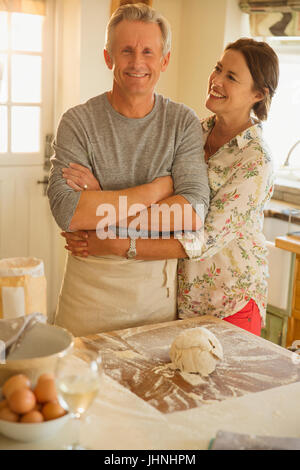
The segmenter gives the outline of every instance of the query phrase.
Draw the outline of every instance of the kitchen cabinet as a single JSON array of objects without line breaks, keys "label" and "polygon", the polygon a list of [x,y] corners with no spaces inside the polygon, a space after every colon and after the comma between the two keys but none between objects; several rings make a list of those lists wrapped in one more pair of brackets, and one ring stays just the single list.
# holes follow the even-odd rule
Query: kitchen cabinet
[{"label": "kitchen cabinet", "polygon": [[286,341],[284,346],[288,347],[296,340],[300,340],[300,238],[291,236],[283,236],[275,238],[275,246],[284,250],[291,251],[289,252],[294,253],[295,259],[293,271],[292,282],[292,292],[291,309],[291,313],[287,320],[287,324]]},{"label": "kitchen cabinet", "polygon": [[286,343],[286,337],[288,318],[287,316],[279,313],[273,313],[267,310],[266,319],[266,324],[261,333],[261,337],[274,343],[284,347]]},{"label": "kitchen cabinet", "polygon": [[[299,247],[300,239],[285,235],[291,232],[295,235],[299,232],[300,226],[300,205],[288,203],[283,201],[272,199],[269,203],[264,212],[264,221],[263,232],[266,238],[266,243],[268,251],[268,256],[269,272],[270,276],[268,281],[269,292],[265,326],[262,330],[261,336],[266,339],[283,347],[289,347],[295,339],[300,339],[300,303],[299,268],[299,261],[300,251]],[[298,284],[298,295],[295,290]]]}]

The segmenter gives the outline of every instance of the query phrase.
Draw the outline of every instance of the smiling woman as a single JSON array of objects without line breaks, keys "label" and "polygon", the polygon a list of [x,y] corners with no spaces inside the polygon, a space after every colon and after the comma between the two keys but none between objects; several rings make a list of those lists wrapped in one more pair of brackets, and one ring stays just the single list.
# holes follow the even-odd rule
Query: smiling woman
[{"label": "smiling woman", "polygon": [[[254,41],[248,38],[242,38],[227,46],[221,59],[217,63],[209,78],[208,95],[205,106],[211,111],[219,116],[219,128],[217,133],[215,126],[207,138],[205,147],[207,159],[217,151],[223,145],[235,136],[245,130],[254,123],[253,114],[260,120],[265,120],[278,83],[278,59],[272,48],[263,42]],[[225,132],[221,132],[220,126],[229,129]]]}]

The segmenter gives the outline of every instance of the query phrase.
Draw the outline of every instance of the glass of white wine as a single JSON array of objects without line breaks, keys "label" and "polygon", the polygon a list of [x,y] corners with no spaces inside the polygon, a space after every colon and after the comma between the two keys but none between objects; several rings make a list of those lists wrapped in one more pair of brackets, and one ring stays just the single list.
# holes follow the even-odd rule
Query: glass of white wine
[{"label": "glass of white wine", "polygon": [[[83,415],[90,406],[98,393],[100,386],[101,377],[103,372],[102,359],[99,352],[87,349],[75,349],[69,354],[63,357],[59,358],[56,370],[56,385],[59,402],[64,408],[68,410],[73,418],[80,421]],[[77,441],[70,446],[67,446],[67,449],[74,450],[85,450],[80,444],[79,435]]]}]

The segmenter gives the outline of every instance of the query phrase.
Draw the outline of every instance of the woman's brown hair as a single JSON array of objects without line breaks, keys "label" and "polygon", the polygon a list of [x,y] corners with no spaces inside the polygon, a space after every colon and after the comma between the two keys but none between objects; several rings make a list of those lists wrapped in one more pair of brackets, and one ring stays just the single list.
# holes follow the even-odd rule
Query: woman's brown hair
[{"label": "woman's brown hair", "polygon": [[279,76],[279,63],[278,58],[275,52],[267,43],[254,40],[250,38],[241,38],[236,41],[227,45],[225,50],[233,49],[241,52],[245,59],[248,67],[253,79],[255,89],[263,94],[264,98],[260,101],[254,104],[253,110],[258,119],[266,121],[271,102],[278,84]]}]

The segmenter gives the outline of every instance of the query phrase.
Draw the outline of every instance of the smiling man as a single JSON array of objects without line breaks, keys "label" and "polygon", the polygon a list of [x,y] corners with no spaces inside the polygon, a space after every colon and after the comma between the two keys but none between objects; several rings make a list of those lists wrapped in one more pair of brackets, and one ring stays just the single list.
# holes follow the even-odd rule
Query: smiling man
[{"label": "smiling man", "polygon": [[108,44],[108,50],[104,50],[104,55],[107,66],[113,70],[114,78],[113,89],[108,96],[113,107],[119,112],[129,117],[136,118],[143,117],[151,111],[153,107],[155,98],[153,91],[161,73],[167,69],[170,57],[170,51],[162,56],[162,45],[160,28],[157,23],[145,23],[137,21],[135,22],[124,20],[115,27],[113,35],[113,44]]},{"label": "smiling man", "polygon": [[[154,92],[161,73],[166,70],[170,59],[171,32],[167,21],[158,12],[143,4],[131,4],[120,7],[109,20],[104,56],[107,67],[113,71],[113,84],[111,90],[69,110],[64,114],[59,125],[54,146],[55,152],[52,163],[48,193],[52,212],[58,224],[64,231],[70,248],[73,239],[80,238],[81,230],[87,230],[89,239],[89,256],[83,256],[86,242],[82,241],[83,253],[69,254],[55,320],[56,324],[66,327],[76,336],[176,319],[177,259],[143,261],[137,259],[138,241],[128,238],[128,259],[111,252],[105,240],[99,240],[94,233],[97,225],[104,217],[104,208],[113,207],[118,215],[116,224],[132,215],[131,208],[137,205],[150,209],[152,205],[171,207],[190,208],[191,216],[188,229],[196,230],[207,211],[209,200],[209,189],[203,149],[201,125],[195,113],[185,105],[176,103]],[[122,212],[121,203],[125,197],[127,210]],[[178,228],[174,220],[170,225],[170,232]],[[163,228],[159,224],[158,233]],[[90,248],[93,239],[94,249]]]}]

